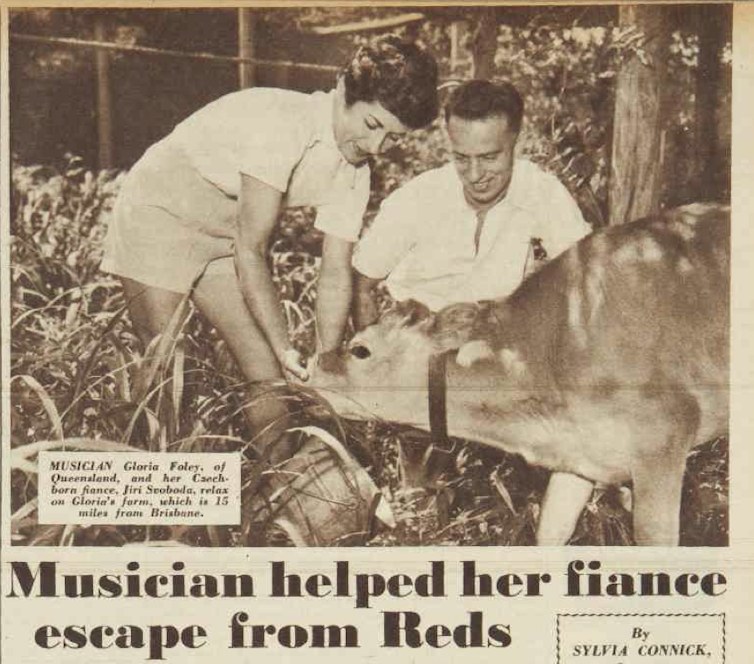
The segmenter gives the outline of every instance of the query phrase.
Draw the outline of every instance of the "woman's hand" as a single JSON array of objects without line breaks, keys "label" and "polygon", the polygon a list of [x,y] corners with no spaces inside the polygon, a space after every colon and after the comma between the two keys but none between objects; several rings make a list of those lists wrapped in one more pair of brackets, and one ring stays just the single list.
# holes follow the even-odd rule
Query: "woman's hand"
[{"label": "woman's hand", "polygon": [[291,374],[296,378],[302,381],[307,381],[309,377],[309,372],[306,367],[305,362],[301,354],[293,348],[289,348],[281,353],[279,360],[284,372],[286,378],[288,378],[287,374]]}]

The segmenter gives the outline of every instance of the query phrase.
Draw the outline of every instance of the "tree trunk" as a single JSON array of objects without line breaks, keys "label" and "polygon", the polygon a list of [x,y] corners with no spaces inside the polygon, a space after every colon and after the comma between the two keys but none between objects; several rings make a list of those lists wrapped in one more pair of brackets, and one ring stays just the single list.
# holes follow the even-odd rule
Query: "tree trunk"
[{"label": "tree trunk", "polygon": [[494,77],[494,60],[497,48],[497,15],[494,7],[484,7],[477,12],[477,24],[471,40],[471,50],[473,58],[473,77],[479,79],[490,79]]},{"label": "tree trunk", "polygon": [[670,32],[667,8],[655,5],[626,5],[619,8],[620,27],[636,26],[644,35],[642,48],[646,56],[646,65],[635,55],[623,66],[617,78],[609,195],[609,224],[615,224],[637,219],[659,209],[660,202],[663,150],[663,93]]},{"label": "tree trunk", "polygon": [[696,7],[698,19],[699,49],[696,88],[695,119],[695,153],[697,161],[695,171],[698,178],[696,190],[700,199],[709,200],[717,198],[724,188],[719,139],[717,128],[717,113],[718,101],[722,91],[721,79],[723,75],[720,56],[725,40],[725,14],[721,12],[721,7],[717,5],[700,5]]}]

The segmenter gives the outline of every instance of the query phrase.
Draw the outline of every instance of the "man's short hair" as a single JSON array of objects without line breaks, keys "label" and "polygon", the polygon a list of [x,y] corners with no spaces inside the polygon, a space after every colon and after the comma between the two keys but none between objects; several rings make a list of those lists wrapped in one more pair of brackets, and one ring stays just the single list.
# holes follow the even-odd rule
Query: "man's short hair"
[{"label": "man's short hair", "polygon": [[518,90],[511,84],[507,82],[493,82],[488,80],[474,79],[463,83],[454,89],[445,107],[445,115],[446,123],[453,116],[466,120],[479,120],[497,116],[503,116],[507,118],[510,128],[516,133],[520,131],[524,110],[524,102]]}]

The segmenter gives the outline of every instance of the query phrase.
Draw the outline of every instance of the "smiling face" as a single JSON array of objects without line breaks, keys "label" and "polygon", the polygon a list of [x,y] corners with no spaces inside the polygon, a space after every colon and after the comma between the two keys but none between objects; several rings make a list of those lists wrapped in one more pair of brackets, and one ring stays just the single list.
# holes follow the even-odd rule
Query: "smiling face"
[{"label": "smiling face", "polygon": [[355,165],[363,163],[372,155],[380,154],[394,145],[409,130],[396,117],[377,102],[356,101],[350,106],[346,106],[343,94],[339,90],[340,94],[336,97],[334,119],[334,134],[339,150],[348,162]]},{"label": "smiling face", "polygon": [[451,115],[447,125],[456,170],[462,182],[468,201],[474,205],[484,206],[494,201],[506,191],[511,179],[514,161],[514,154],[518,133],[511,130],[507,117],[503,115],[495,115],[483,119],[469,120]]}]

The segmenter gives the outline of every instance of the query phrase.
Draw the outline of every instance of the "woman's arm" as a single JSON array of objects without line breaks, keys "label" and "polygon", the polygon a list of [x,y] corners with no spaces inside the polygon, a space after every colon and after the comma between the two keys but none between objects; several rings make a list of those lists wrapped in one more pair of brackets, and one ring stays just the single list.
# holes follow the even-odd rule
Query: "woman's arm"
[{"label": "woman's arm", "polygon": [[352,278],[351,259],[353,248],[353,243],[325,233],[321,266],[318,283],[317,306],[318,340],[318,352],[326,352],[337,348],[340,344],[351,305],[352,295]]},{"label": "woman's arm", "polygon": [[253,177],[241,173],[241,185],[239,199],[239,212],[236,224],[235,247],[235,258],[236,268],[244,298],[282,367],[305,380],[308,374],[300,364],[298,355],[292,347],[289,339],[287,325],[277,292],[268,269],[266,258],[269,239],[278,217],[283,193]]}]

